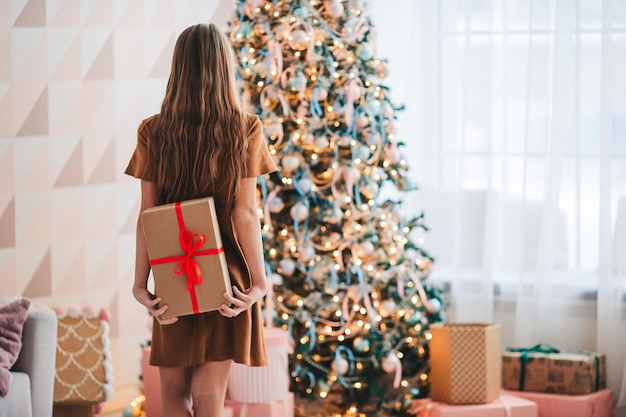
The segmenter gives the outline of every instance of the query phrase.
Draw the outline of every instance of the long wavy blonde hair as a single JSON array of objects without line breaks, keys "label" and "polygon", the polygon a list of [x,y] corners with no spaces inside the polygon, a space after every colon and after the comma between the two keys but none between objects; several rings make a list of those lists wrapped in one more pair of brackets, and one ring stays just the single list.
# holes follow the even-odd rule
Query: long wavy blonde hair
[{"label": "long wavy blonde hair", "polygon": [[213,24],[197,24],[186,29],[179,35],[174,49],[171,72],[159,116],[155,118],[156,127],[151,152],[154,161],[158,161],[155,180],[159,193],[159,203],[164,204],[203,196],[220,191],[232,199],[239,187],[239,180],[245,175],[243,159],[247,150],[245,114],[241,108],[235,76],[236,66],[234,51],[226,35]]}]

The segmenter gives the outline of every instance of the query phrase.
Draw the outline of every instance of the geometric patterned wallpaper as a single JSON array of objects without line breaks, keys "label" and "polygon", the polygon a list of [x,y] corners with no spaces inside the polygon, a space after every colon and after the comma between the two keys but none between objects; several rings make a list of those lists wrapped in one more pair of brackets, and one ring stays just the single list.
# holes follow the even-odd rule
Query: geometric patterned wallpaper
[{"label": "geometric patterned wallpaper", "polygon": [[116,382],[135,382],[139,371],[139,343],[147,339],[149,322],[147,314],[131,296],[134,265],[134,234],[139,205],[139,182],[123,174],[135,144],[137,127],[143,118],[158,112],[169,72],[173,45],[178,34],[187,26],[201,22],[212,22],[223,28],[232,16],[234,0],[0,0],[0,296],[21,295],[31,298],[35,304],[65,307],[107,308],[110,312],[113,365]]}]

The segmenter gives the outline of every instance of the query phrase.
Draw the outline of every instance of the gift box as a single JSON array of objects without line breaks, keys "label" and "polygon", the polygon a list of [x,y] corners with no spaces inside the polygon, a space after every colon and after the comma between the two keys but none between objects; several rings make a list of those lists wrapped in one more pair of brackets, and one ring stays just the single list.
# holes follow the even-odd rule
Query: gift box
[{"label": "gift box", "polygon": [[505,416],[510,417],[538,417],[538,407],[534,402],[526,399],[511,395],[502,394],[497,400],[485,404],[463,405],[453,405],[437,402],[431,402],[428,400],[417,400],[412,406],[412,410],[416,415],[416,417],[501,417]]},{"label": "gift box", "polygon": [[242,403],[234,401],[228,397],[226,400],[225,405],[233,409],[234,411],[233,417],[294,417],[294,396],[293,392],[288,392],[283,401],[275,401],[263,403]]},{"label": "gift box", "polygon": [[501,370],[500,327],[496,324],[464,323],[436,323],[430,327],[431,339],[429,345],[431,369],[430,375],[431,389],[430,395],[433,400],[450,404],[477,404],[488,403],[499,398],[501,385]]},{"label": "gift box", "polygon": [[153,207],[142,212],[141,219],[155,284],[155,292],[169,308],[163,315],[164,318],[199,313],[218,309],[226,301],[223,297],[224,292],[233,294],[214,204],[213,198],[209,197]]},{"label": "gift box", "polygon": [[264,367],[250,367],[242,364],[234,363],[231,366],[228,384],[228,396],[231,400],[242,403],[267,403],[284,400],[287,396],[289,389],[289,382],[288,355],[290,348],[288,332],[280,328],[265,327],[264,332],[268,355],[269,365]]},{"label": "gift box", "polygon": [[590,394],[582,395],[570,395],[515,391],[502,391],[508,395],[512,395],[535,402],[538,408],[539,417],[611,417],[613,410],[613,392],[609,389],[604,389]]},{"label": "gift box", "polygon": [[606,358],[604,354],[589,352],[564,352],[547,345],[538,345],[531,348],[508,349],[503,353],[502,362],[503,376],[503,388],[510,390],[576,395],[588,394],[597,391],[606,387]]}]

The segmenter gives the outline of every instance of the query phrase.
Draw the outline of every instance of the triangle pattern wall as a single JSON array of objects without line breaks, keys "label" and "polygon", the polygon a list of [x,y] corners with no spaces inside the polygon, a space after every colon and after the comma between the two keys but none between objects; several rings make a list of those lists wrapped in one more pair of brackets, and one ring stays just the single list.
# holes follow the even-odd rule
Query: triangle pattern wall
[{"label": "triangle pattern wall", "polygon": [[139,205],[139,182],[122,174],[136,143],[136,130],[141,120],[158,111],[169,73],[171,55],[176,37],[184,28],[195,23],[212,22],[225,29],[234,7],[234,0],[153,0],[148,2],[131,0],[20,0],[0,2],[0,278],[0,297],[19,295],[31,298],[34,303],[65,308],[76,306],[111,309],[112,351],[121,353],[113,358],[115,378],[119,384],[134,382],[139,374],[139,345],[149,338],[149,316],[131,295],[134,259],[134,234]]}]

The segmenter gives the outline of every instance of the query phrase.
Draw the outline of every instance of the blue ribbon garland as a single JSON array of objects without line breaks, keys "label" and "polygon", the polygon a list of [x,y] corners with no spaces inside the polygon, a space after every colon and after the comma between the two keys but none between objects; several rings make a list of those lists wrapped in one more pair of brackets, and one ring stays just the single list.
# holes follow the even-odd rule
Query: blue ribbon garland
[{"label": "blue ribbon garland", "polygon": [[[355,362],[354,355],[351,349],[343,345],[338,345],[335,351],[335,361],[337,368],[343,352],[347,355],[348,367],[347,373],[348,375],[352,374],[355,366]],[[344,378],[342,373],[341,375],[340,369],[336,369],[339,382],[346,388],[353,388]]]}]

